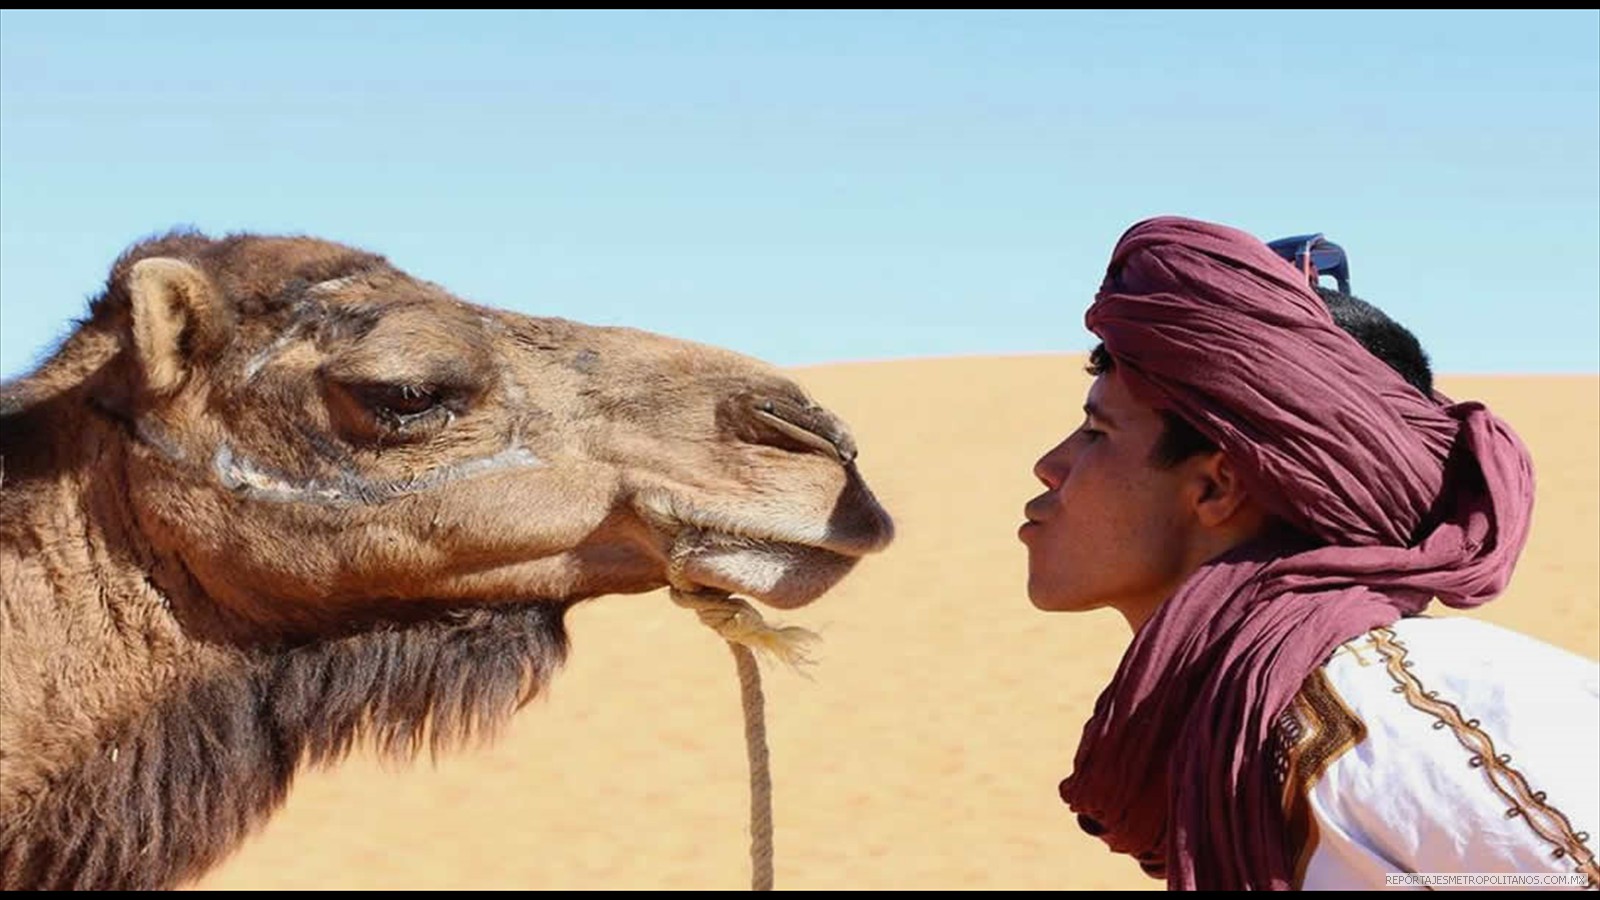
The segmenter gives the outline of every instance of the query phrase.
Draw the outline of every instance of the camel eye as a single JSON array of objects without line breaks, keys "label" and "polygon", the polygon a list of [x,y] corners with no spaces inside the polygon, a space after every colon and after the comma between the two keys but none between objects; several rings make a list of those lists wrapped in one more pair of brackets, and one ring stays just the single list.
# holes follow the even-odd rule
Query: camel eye
[{"label": "camel eye", "polygon": [[369,384],[356,389],[357,394],[365,405],[380,418],[392,424],[403,425],[440,407],[441,399],[439,392],[431,386],[411,384]]}]

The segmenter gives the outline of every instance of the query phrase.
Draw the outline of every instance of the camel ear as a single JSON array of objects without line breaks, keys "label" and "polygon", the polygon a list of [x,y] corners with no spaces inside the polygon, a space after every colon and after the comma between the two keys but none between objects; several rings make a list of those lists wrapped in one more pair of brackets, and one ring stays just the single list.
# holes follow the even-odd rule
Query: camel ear
[{"label": "camel ear", "polygon": [[219,347],[226,336],[226,316],[218,293],[208,278],[194,266],[174,258],[154,257],[141,260],[131,267],[126,277],[126,286],[130,301],[132,343],[148,389],[158,396],[170,395],[180,387],[192,368],[197,355]]}]

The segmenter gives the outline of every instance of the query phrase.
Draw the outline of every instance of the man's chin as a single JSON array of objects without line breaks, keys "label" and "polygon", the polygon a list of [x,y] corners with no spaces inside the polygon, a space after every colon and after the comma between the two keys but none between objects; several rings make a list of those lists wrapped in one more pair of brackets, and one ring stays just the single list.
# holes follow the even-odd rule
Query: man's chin
[{"label": "man's chin", "polygon": [[1085,612],[1106,608],[1113,605],[1101,597],[1088,597],[1039,585],[1030,580],[1027,591],[1028,597],[1033,606],[1041,611],[1070,613]]},{"label": "man's chin", "polygon": [[1027,591],[1030,602],[1039,610],[1049,612],[1070,612],[1079,610],[1081,606],[1073,601],[1076,599],[1059,591],[1053,591],[1037,585],[1030,581]]}]

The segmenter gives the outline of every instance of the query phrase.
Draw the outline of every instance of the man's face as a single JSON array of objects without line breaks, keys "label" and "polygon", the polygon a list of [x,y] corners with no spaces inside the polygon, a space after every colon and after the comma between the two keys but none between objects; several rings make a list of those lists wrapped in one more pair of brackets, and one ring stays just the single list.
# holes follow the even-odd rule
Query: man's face
[{"label": "man's face", "polygon": [[1037,608],[1053,611],[1079,611],[1105,607],[1152,610],[1176,590],[1188,573],[1185,564],[1193,519],[1185,510],[1184,485],[1188,467],[1182,463],[1167,470],[1151,464],[1152,450],[1165,428],[1160,412],[1134,398],[1115,369],[1097,377],[1088,394],[1085,423],[1035,463],[1034,472],[1047,489],[1025,505],[1026,522],[1018,532],[1029,554],[1028,595]]}]

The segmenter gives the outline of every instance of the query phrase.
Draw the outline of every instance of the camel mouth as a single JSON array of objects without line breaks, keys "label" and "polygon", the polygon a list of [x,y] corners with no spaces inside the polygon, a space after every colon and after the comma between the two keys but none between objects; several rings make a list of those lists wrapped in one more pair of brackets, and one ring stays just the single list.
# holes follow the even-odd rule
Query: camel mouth
[{"label": "camel mouth", "polygon": [[669,559],[668,582],[681,590],[718,592],[745,596],[777,609],[792,609],[804,606],[820,598],[854,568],[860,557],[813,545],[779,541],[753,539],[746,536],[688,527],[674,540]]},{"label": "camel mouth", "polygon": [[885,515],[872,530],[841,535],[823,521],[810,524],[801,520],[773,520],[755,523],[737,514],[718,514],[689,506],[666,492],[634,498],[647,523],[666,541],[667,583],[683,591],[721,591],[746,597],[778,609],[793,609],[817,600],[851,571],[861,557],[883,548],[890,538],[890,525]]},{"label": "camel mouth", "polygon": [[864,488],[849,490],[827,515],[781,514],[744,505],[721,509],[690,501],[675,491],[660,488],[636,493],[632,503],[650,528],[664,541],[668,581],[676,587],[717,590],[745,596],[776,608],[796,608],[818,599],[847,575],[862,558],[885,549],[893,539],[893,521]]},{"label": "camel mouth", "polygon": [[676,540],[685,531],[719,536],[723,542],[765,546],[776,549],[795,548],[823,551],[851,560],[882,551],[890,545],[894,536],[894,522],[871,495],[855,495],[848,504],[826,517],[764,514],[753,514],[741,506],[721,511],[686,500],[674,491],[657,488],[635,492],[632,505],[648,524],[670,540]]}]

